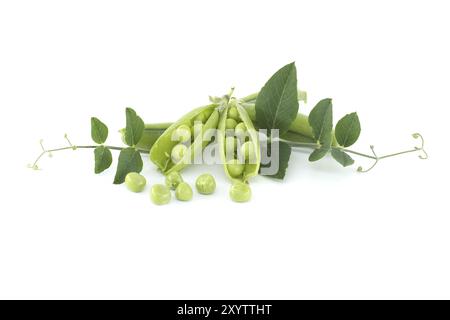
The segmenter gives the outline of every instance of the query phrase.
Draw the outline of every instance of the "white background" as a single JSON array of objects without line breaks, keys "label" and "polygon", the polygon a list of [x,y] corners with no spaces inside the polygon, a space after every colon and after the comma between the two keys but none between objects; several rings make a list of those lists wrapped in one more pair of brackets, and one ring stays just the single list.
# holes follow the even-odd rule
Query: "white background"
[{"label": "white background", "polygon": [[[1,153],[0,248],[0,298],[308,298],[450,298],[450,242],[448,140],[450,65],[448,3],[444,1],[224,1],[1,1],[0,6],[0,100],[2,149]],[[77,144],[90,143],[89,117],[97,116],[110,126],[110,144],[121,144],[116,130],[124,125],[124,107],[131,106],[148,122],[174,121],[192,108],[206,103],[208,95],[223,95],[233,84],[239,97],[259,90],[272,73],[290,61],[296,61],[299,86],[310,94],[308,104],[300,107],[306,114],[320,98],[333,97],[335,119],[357,110],[362,124],[362,135],[353,149],[368,152],[371,143],[380,154],[411,148],[417,144],[410,134],[417,131],[424,135],[430,159],[422,162],[414,154],[380,162],[371,173],[357,174],[354,167],[343,169],[331,159],[309,164],[306,153],[294,153],[285,182],[278,182],[259,177],[252,181],[253,199],[249,204],[235,204],[228,199],[229,184],[220,167],[189,168],[183,175],[191,184],[201,172],[213,172],[219,185],[215,196],[196,196],[192,202],[157,207],[150,202],[147,191],[136,195],[112,183],[114,168],[96,177],[93,173],[93,158],[91,150],[64,151],[42,159],[40,172],[25,168],[40,151],[38,142],[42,137],[47,147],[64,146],[64,132]],[[145,158],[144,173],[150,184],[163,182],[163,178]],[[368,167],[371,163],[359,157],[356,163]]]}]

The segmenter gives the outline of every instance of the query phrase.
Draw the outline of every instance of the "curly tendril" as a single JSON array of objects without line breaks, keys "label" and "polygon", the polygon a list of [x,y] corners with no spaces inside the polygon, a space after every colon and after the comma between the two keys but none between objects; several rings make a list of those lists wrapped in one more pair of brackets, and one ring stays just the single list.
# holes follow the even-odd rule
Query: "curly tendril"
[{"label": "curly tendril", "polygon": [[348,150],[345,151],[351,153],[352,153],[369,158],[375,160],[373,164],[367,169],[363,169],[360,165],[357,169],[358,172],[367,172],[371,170],[376,166],[379,161],[379,160],[404,154],[409,153],[416,152],[420,152],[419,156],[418,157],[423,160],[428,159],[428,155],[424,148],[425,143],[423,138],[421,134],[419,133],[413,133],[412,136],[415,139],[420,139],[421,144],[420,147],[416,146],[412,149],[395,153],[382,156],[377,156],[377,155],[374,150],[374,146],[372,145],[370,146],[373,156],[366,155],[358,153]]}]

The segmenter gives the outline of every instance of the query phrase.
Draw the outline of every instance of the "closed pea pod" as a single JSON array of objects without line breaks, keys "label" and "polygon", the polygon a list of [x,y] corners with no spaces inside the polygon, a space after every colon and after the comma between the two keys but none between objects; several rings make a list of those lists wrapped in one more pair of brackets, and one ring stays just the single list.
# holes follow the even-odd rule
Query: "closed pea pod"
[{"label": "closed pea pod", "polygon": [[[204,141],[203,137],[209,129],[216,129],[219,121],[219,114],[216,103],[207,106],[194,109],[169,127],[164,132],[153,145],[150,151],[150,160],[165,174],[175,171],[180,171],[190,163],[194,156],[194,150],[201,150],[211,141]],[[185,145],[180,143],[179,134],[189,129],[192,135],[193,127],[196,121],[200,123],[200,119],[206,121],[201,125],[202,133],[194,138],[192,144]],[[188,136],[187,132],[183,139]]]}]

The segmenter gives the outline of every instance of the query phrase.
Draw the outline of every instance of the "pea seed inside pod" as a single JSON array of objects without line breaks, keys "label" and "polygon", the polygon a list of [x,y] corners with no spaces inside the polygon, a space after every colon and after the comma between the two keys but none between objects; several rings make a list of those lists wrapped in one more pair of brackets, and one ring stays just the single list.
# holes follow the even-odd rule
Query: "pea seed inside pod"
[{"label": "pea seed inside pod", "polygon": [[193,127],[191,128],[193,128],[192,132],[194,139],[198,137],[198,136],[203,134],[203,127],[204,127],[203,123],[196,121],[195,120]]},{"label": "pea seed inside pod", "polygon": [[182,144],[178,144],[176,145],[175,145],[171,152],[171,158],[174,163],[178,163],[183,159],[187,152],[187,146],[186,146]]},{"label": "pea seed inside pod", "polygon": [[235,129],[235,128],[237,124],[236,120],[229,118],[227,120],[226,118],[226,123],[225,128],[228,129]]},{"label": "pea seed inside pod", "polygon": [[167,174],[165,182],[167,187],[170,189],[175,190],[178,186],[179,184],[183,182],[183,179],[180,173],[176,171],[174,171]]},{"label": "pea seed inside pod", "polygon": [[255,148],[252,142],[250,141],[246,141],[248,142],[243,143],[240,150],[241,152],[242,157],[244,158],[247,163],[254,163],[256,160],[256,155]]},{"label": "pea seed inside pod", "polygon": [[227,136],[225,139],[225,150],[227,158],[227,159],[231,159],[234,158],[235,155],[237,150],[238,142],[236,138],[232,136]]},{"label": "pea seed inside pod", "polygon": [[167,186],[160,184],[156,184],[152,186],[150,193],[150,197],[153,203],[157,205],[163,205],[169,203],[171,199],[171,194],[169,189]]},{"label": "pea seed inside pod", "polygon": [[135,172],[131,172],[126,175],[125,180],[125,184],[130,191],[135,192],[139,192],[143,191],[146,185],[146,181],[145,177]]},{"label": "pea seed inside pod", "polygon": [[240,122],[240,118],[237,108],[234,106],[230,108],[227,115],[229,119],[230,118],[233,119],[238,122],[239,120]]},{"label": "pea seed inside pod", "polygon": [[191,200],[193,196],[193,192],[191,187],[190,186],[190,185],[185,182],[181,182],[177,187],[175,193],[177,199],[181,201],[189,201]]},{"label": "pea seed inside pod", "polygon": [[235,181],[232,185],[229,192],[230,197],[233,201],[238,202],[240,203],[249,201],[251,198],[251,190],[249,185],[243,182],[239,181]]},{"label": "pea seed inside pod", "polygon": [[241,176],[244,171],[245,167],[245,165],[237,160],[238,159],[233,159],[227,162],[227,169],[229,173],[233,178],[237,178]]},{"label": "pea seed inside pod", "polygon": [[241,122],[237,124],[235,128],[235,135],[241,139],[245,137],[247,130],[245,124],[242,122]]},{"label": "pea seed inside pod", "polygon": [[187,125],[180,125],[174,132],[173,137],[173,141],[186,142],[191,140],[191,128]]}]

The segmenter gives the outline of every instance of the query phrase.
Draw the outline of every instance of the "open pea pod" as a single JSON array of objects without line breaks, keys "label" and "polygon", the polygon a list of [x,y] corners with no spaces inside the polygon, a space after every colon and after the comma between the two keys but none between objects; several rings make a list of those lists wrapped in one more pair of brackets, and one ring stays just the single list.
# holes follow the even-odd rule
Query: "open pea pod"
[{"label": "open pea pod", "polygon": [[[209,129],[216,129],[219,121],[219,112],[216,103],[202,107],[196,108],[168,127],[160,137],[156,141],[151,148],[149,156],[151,161],[165,174],[175,171],[180,171],[192,162],[194,155],[194,150],[203,149],[210,141],[203,138]],[[174,132],[182,126],[186,126],[191,129],[192,135],[190,141],[185,141],[181,158],[176,162],[173,161],[172,152],[175,147],[182,144],[174,138]],[[195,136],[194,124],[202,122],[201,128],[199,130],[200,134]]]},{"label": "open pea pod", "polygon": [[[260,149],[258,134],[248,114],[244,108],[237,104],[235,107],[238,113],[237,124],[235,128],[231,129],[227,129],[227,120],[229,121],[229,115],[230,107],[225,108],[222,113],[219,121],[218,140],[221,159],[224,164],[224,170],[227,176],[233,181],[237,180],[247,182],[249,178],[258,175],[261,160]],[[246,157],[250,154],[252,156]]]}]

